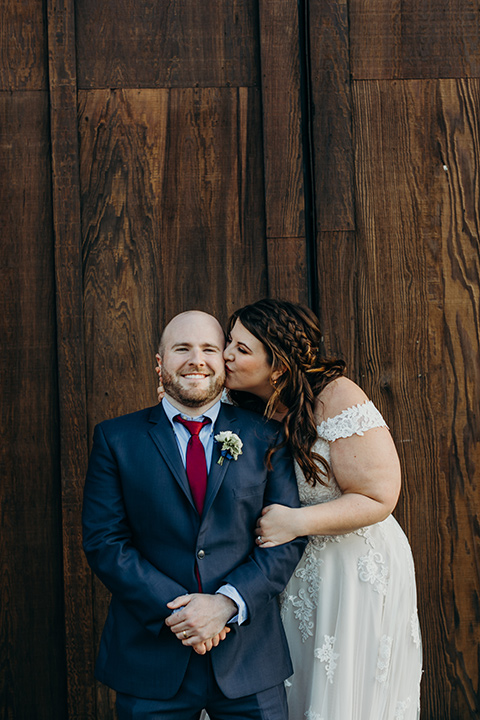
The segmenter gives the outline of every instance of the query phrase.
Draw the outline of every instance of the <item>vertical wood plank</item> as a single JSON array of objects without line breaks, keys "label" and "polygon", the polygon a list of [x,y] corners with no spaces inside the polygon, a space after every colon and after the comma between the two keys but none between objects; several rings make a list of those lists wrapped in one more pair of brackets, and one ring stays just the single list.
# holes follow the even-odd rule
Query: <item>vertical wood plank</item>
[{"label": "vertical wood plank", "polygon": [[352,78],[357,79],[383,79],[446,78],[477,77],[480,73],[480,23],[479,19],[480,5],[479,0],[437,0],[433,2],[419,2],[415,0],[393,0],[387,4],[384,0],[372,0],[366,3],[361,0],[353,0],[350,4],[350,25]]},{"label": "vertical wood plank", "polygon": [[268,296],[308,305],[309,295],[309,276],[306,253],[306,243],[304,237],[296,238],[267,238],[268,262]]},{"label": "vertical wood plank", "polygon": [[262,72],[263,148],[265,184],[265,205],[268,263],[268,296],[283,298],[307,304],[309,295],[309,278],[305,230],[305,207],[301,116],[299,36],[299,20],[296,0],[287,2],[259,2],[261,68]]},{"label": "vertical wood plank", "polygon": [[360,341],[357,332],[358,296],[358,271],[357,243],[355,232],[318,232],[316,253],[317,257],[317,283],[318,305],[315,309],[319,318],[324,338],[325,347],[328,354],[345,360],[347,364],[347,374],[353,379],[358,379],[358,345]]},{"label": "vertical wood plank", "polygon": [[480,462],[480,142],[480,80],[459,80],[446,80],[439,83],[435,109],[440,120],[439,149],[444,168],[444,194],[441,217],[443,230],[442,257],[445,296],[444,311],[445,374],[448,379],[446,401],[449,423],[448,441],[449,484],[448,511],[449,526],[444,528],[443,541],[454,546],[454,562],[445,563],[445,573],[455,614],[450,619],[448,630],[448,655],[456,681],[462,692],[456,692],[452,704],[454,717],[478,717],[480,710],[480,697],[477,681],[480,672],[478,651],[480,636],[480,571],[476,562],[480,549],[480,510],[478,490],[478,469]]},{"label": "vertical wood plank", "polygon": [[[134,90],[120,91],[79,91],[80,165],[82,208],[85,320],[89,429],[103,419],[154,404],[154,356],[158,342],[163,293],[168,289],[169,274],[175,283],[176,266],[163,267],[161,259],[162,240],[160,204],[163,194],[169,94],[167,90],[143,91]],[[96,604],[102,595],[99,587]]]},{"label": "vertical wood plank", "polygon": [[0,0],[0,90],[45,90],[47,86],[47,71],[46,34],[44,26],[44,5],[43,0]]},{"label": "vertical wood plank", "polygon": [[165,87],[254,86],[259,84],[257,54],[257,9],[254,0],[195,2],[188,0],[171,0],[165,3],[154,0],[109,0],[99,3],[95,0],[85,0],[76,4],[78,52],[78,87],[86,89],[115,88],[158,88]]},{"label": "vertical wood plank", "polygon": [[[441,230],[435,213],[429,213],[428,197],[439,197],[441,177],[422,158],[435,156],[434,145],[435,128],[430,107],[433,88],[427,83],[369,83],[354,84],[359,264],[359,307],[357,332],[362,341],[359,350],[360,375],[363,386],[378,403],[390,426],[399,451],[404,472],[402,494],[396,513],[412,544],[417,570],[420,618],[424,642],[425,679],[423,685],[423,701],[426,717],[451,718],[451,681],[449,675],[444,628],[438,613],[428,612],[432,606],[440,608],[445,602],[441,568],[448,548],[443,546],[440,529],[445,521],[445,452],[439,437],[446,434],[445,420],[433,410],[432,403],[445,403],[445,381],[442,368],[443,354],[442,297],[434,298],[430,308],[425,279],[430,277],[435,288],[442,271],[435,258],[435,247],[441,244]],[[437,353],[430,351],[430,334],[438,338]],[[446,618],[451,617],[451,607],[445,607]]]},{"label": "vertical wood plank", "polygon": [[69,720],[93,718],[95,713],[93,674],[93,628],[91,575],[81,548],[81,514],[83,485],[87,461],[87,439],[82,302],[80,207],[78,168],[74,8],[72,0],[47,0],[52,164],[53,219],[55,242],[55,269],[56,283],[58,380],[60,399],[59,407],[63,518],[65,623],[68,688]]},{"label": "vertical wood plank", "polygon": [[349,29],[348,4],[345,0],[310,0],[309,5],[309,25],[312,110],[312,126],[314,157],[314,178],[317,232],[355,230],[353,187],[353,157],[349,46],[348,33]]},{"label": "vertical wood plank", "polygon": [[2,380],[0,438],[0,555],[1,561],[0,640],[0,716],[6,720],[66,718],[66,676],[64,664],[64,643],[61,525],[56,367],[56,345],[49,148],[48,100],[46,92],[20,92],[0,94],[0,263],[2,270],[0,293],[0,335],[2,339],[0,374]]},{"label": "vertical wood plank", "polygon": [[389,418],[406,473],[402,498],[397,513],[411,539],[418,571],[420,610],[425,645],[424,718],[478,717],[477,691],[479,626],[477,612],[480,581],[477,567],[471,564],[478,551],[478,509],[472,496],[475,491],[474,467],[480,449],[477,423],[478,389],[473,389],[479,358],[478,155],[478,83],[408,81],[391,83],[354,83],[355,95],[358,234],[360,267],[358,333],[361,339],[360,366],[366,384]]},{"label": "vertical wood plank", "polygon": [[305,233],[305,214],[300,101],[300,71],[298,13],[296,0],[281,2],[277,0],[273,2],[259,2],[263,124],[265,179],[265,197],[267,232],[268,238],[286,238],[303,237]]}]

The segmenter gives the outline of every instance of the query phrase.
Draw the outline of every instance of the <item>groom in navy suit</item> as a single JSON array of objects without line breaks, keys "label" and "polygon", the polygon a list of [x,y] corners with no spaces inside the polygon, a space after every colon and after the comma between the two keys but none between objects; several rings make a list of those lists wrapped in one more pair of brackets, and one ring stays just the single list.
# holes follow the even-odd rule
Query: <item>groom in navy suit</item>
[{"label": "groom in navy suit", "polygon": [[[279,425],[250,412],[220,402],[224,379],[224,334],[217,320],[204,312],[192,311],[176,316],[165,328],[160,347],[165,398],[155,407],[104,422],[96,427],[85,487],[83,516],[85,553],[92,569],[113,594],[96,664],[96,677],[117,691],[118,720],[195,720],[204,707],[212,720],[286,720],[287,712],[283,681],[293,673],[276,597],[286,584],[304,549],[304,539],[264,550],[255,546],[254,527],[263,507],[275,503],[298,506],[298,495],[291,457],[286,447],[273,453],[271,470],[264,464],[267,450],[279,442]],[[214,438],[226,431],[233,433],[233,449]]]}]

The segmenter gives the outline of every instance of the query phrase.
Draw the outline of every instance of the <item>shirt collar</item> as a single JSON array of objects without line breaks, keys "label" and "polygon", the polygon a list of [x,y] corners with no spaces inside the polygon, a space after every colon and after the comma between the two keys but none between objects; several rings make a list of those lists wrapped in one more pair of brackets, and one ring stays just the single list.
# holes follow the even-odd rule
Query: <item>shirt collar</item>
[{"label": "shirt collar", "polygon": [[179,414],[187,420],[198,420],[206,418],[210,418],[213,427],[220,411],[221,403],[220,399],[210,408],[201,415],[199,416],[188,416],[181,412],[176,408],[164,397],[162,400],[162,407],[170,422],[173,426],[174,417]]}]

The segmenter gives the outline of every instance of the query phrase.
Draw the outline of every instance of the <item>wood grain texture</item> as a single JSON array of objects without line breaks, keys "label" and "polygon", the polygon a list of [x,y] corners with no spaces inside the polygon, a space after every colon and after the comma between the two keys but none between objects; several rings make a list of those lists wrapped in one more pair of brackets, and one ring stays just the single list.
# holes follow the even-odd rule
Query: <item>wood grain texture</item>
[{"label": "wood grain texture", "polygon": [[80,93],[81,167],[88,395],[90,426],[109,415],[129,411],[155,402],[153,360],[161,329],[175,313],[191,308],[202,308],[217,315],[223,323],[234,308],[266,294],[266,261],[258,90],[224,89],[93,91]]},{"label": "wood grain texture", "polygon": [[13,90],[41,90],[47,88],[47,67],[46,34],[44,18],[44,0],[0,0],[0,91]]},{"label": "wood grain texture", "polygon": [[317,285],[318,305],[314,308],[319,318],[323,334],[326,353],[331,356],[340,357],[347,362],[347,373],[352,379],[358,377],[358,345],[360,341],[357,332],[358,292],[358,264],[356,234],[352,232],[339,232],[319,232],[316,239],[317,275]]},{"label": "wood grain texture", "polygon": [[383,0],[372,0],[367,3],[362,0],[353,0],[350,4],[351,71],[353,79],[371,79],[460,78],[477,77],[480,73],[480,0],[440,0],[420,2],[416,0],[393,0],[387,3]]},{"label": "wood grain texture", "polygon": [[5,720],[47,720],[66,717],[66,676],[64,666],[61,524],[56,363],[55,314],[49,148],[48,98],[46,92],[0,92],[0,261],[2,269],[0,292],[0,332],[3,347],[0,356],[1,393],[0,490],[0,547],[1,569],[0,631],[0,716]]},{"label": "wood grain texture", "polygon": [[51,145],[52,165],[52,197],[55,257],[57,340],[63,535],[65,624],[69,719],[86,720],[94,715],[92,590],[91,575],[82,550],[81,512],[84,480],[88,456],[87,438],[82,299],[80,205],[78,163],[74,13],[73,0],[47,0],[48,29]]},{"label": "wood grain texture", "polygon": [[445,164],[445,198],[442,204],[442,225],[443,229],[442,258],[445,300],[444,310],[445,373],[448,379],[446,405],[449,409],[448,455],[449,467],[448,526],[444,528],[443,540],[446,544],[453,541],[455,552],[454,559],[445,564],[454,612],[447,629],[448,657],[461,693],[456,692],[453,705],[457,717],[478,717],[480,713],[480,696],[477,681],[480,669],[477,651],[480,637],[480,574],[477,560],[480,548],[480,508],[478,500],[478,468],[480,464],[480,153],[480,80],[439,82],[436,109],[441,125],[438,147]]},{"label": "wood grain texture", "polygon": [[300,99],[300,76],[299,35],[297,2],[293,0],[272,2],[260,1],[259,6],[261,62],[265,181],[265,207],[268,238],[283,238],[302,237],[305,233],[305,211],[303,169],[303,156]]},{"label": "wood grain texture", "polygon": [[355,229],[353,186],[353,156],[350,75],[348,2],[342,0],[311,0],[309,4],[308,27],[310,51],[309,59],[312,107],[312,117],[311,121],[314,158],[314,182],[317,232],[336,231],[350,231]]},{"label": "wood grain texture", "polygon": [[257,4],[251,0],[192,2],[188,0],[170,0],[164,3],[153,0],[109,0],[99,3],[95,0],[83,0],[76,4],[79,87],[87,89],[102,88],[141,88],[215,86],[251,86],[259,84],[257,55],[258,43]]},{"label": "wood grain texture", "polygon": [[268,296],[308,305],[308,284],[309,280],[307,263],[306,242],[305,237],[295,238],[267,238]]},{"label": "wood grain texture", "polygon": [[385,413],[397,442],[405,471],[404,490],[397,514],[411,541],[416,561],[425,661],[422,719],[478,718],[478,615],[480,580],[474,558],[478,555],[479,537],[475,468],[480,458],[478,425],[479,289],[478,81],[410,81],[406,82],[366,82],[354,84],[358,226],[360,374],[366,387]]}]

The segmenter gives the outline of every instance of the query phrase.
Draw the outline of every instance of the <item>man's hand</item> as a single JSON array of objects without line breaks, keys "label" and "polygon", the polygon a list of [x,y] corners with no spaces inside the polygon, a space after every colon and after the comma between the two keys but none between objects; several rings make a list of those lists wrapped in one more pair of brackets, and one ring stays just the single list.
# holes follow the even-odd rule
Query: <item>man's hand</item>
[{"label": "man's hand", "polygon": [[230,628],[226,625],[221,632],[216,635],[212,638],[208,640],[203,643],[199,643],[198,645],[194,645],[193,648],[197,654],[203,655],[210,651],[214,647],[218,646],[221,641],[225,639],[226,635],[230,632]]},{"label": "man's hand", "polygon": [[217,645],[220,640],[222,633],[229,619],[237,613],[237,606],[231,599],[221,594],[210,595],[206,594],[191,594],[178,597],[166,605],[172,610],[178,610],[165,620],[166,624],[183,644],[187,646],[195,646],[216,639],[216,635],[220,636]]}]

